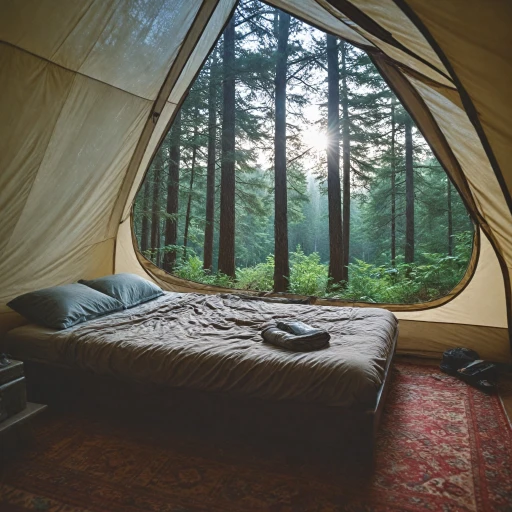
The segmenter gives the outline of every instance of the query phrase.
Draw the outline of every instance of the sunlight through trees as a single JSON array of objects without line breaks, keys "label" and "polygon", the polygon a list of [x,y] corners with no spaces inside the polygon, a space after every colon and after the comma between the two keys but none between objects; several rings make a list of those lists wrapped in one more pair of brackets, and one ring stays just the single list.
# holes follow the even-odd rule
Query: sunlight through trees
[{"label": "sunlight through trees", "polygon": [[194,83],[155,156],[134,204],[134,228],[141,252],[161,268],[187,279],[237,288],[333,296],[362,301],[416,303],[446,295],[463,277],[471,254],[473,226],[460,197],[409,116],[365,52],[257,0],[242,1]]}]

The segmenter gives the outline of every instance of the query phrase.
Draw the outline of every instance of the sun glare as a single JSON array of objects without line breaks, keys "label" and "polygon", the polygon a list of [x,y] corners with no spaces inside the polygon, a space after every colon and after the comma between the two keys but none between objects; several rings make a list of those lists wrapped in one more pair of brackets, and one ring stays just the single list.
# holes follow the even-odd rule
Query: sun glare
[{"label": "sun glare", "polygon": [[312,151],[317,152],[321,152],[326,150],[327,146],[327,137],[325,133],[321,131],[311,129],[304,132],[302,136],[306,146],[312,148]]}]

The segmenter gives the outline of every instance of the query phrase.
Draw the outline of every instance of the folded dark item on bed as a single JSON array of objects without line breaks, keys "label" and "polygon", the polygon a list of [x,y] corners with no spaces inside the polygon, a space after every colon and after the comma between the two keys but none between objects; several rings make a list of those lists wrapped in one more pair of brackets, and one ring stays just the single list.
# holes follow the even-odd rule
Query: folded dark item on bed
[{"label": "folded dark item on bed", "polygon": [[299,321],[293,321],[291,322],[279,322],[274,325],[269,325],[262,330],[261,334],[265,342],[290,350],[300,352],[308,352],[329,347],[330,334],[325,330],[312,327]]}]

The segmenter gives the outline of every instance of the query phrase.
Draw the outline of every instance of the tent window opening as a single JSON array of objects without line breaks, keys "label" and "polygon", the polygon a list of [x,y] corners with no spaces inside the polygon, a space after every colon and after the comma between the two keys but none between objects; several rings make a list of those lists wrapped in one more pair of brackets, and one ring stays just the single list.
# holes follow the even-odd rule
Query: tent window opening
[{"label": "tent window opening", "polygon": [[282,292],[381,303],[417,304],[437,299],[447,295],[465,276],[473,249],[473,225],[462,200],[416,126],[364,51],[257,0],[243,0],[237,8],[188,93],[151,164],[133,205],[133,226],[140,253],[167,272],[189,280],[229,288]]}]

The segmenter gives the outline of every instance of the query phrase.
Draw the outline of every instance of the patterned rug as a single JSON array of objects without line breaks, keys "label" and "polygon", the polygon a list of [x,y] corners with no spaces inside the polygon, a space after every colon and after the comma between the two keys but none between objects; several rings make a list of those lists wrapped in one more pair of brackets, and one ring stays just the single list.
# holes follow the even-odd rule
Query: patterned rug
[{"label": "patterned rug", "polygon": [[115,512],[346,511],[512,511],[512,433],[498,398],[483,394],[433,368],[401,363],[394,367],[392,387],[379,433],[375,465],[370,473],[358,473],[353,466],[344,467],[344,461],[301,460],[276,450],[266,450],[238,441],[214,441],[188,434],[177,434],[161,425],[112,421],[97,414],[50,412],[37,423],[37,442],[32,449],[21,452],[3,468],[0,477],[0,511],[5,512],[39,511],[58,512]]}]

